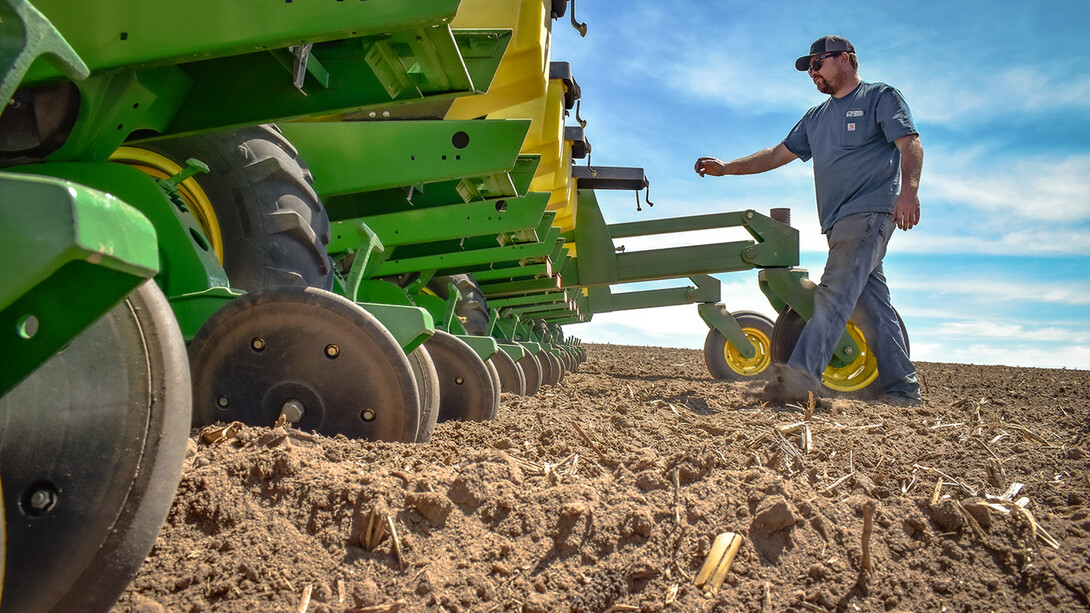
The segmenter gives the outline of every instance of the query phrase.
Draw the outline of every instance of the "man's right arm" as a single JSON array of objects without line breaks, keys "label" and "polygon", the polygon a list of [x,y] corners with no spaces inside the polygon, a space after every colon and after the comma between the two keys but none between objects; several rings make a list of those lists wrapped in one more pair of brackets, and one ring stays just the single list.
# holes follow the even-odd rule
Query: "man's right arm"
[{"label": "man's right arm", "polygon": [[762,173],[784,165],[798,157],[783,144],[783,142],[777,145],[745,157],[726,162],[713,157],[700,157],[695,164],[695,171],[701,176],[710,175],[714,176],[733,175],[742,175]]}]

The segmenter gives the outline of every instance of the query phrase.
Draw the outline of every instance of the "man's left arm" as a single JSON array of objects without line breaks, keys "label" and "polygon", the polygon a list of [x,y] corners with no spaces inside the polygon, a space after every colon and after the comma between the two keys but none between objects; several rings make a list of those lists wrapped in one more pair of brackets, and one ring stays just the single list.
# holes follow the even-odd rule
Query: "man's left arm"
[{"label": "man's left arm", "polygon": [[918,193],[923,161],[923,150],[918,134],[910,134],[896,139],[894,143],[900,152],[901,156],[901,191],[894,208],[894,220],[898,228],[908,231],[920,221],[920,205]]}]

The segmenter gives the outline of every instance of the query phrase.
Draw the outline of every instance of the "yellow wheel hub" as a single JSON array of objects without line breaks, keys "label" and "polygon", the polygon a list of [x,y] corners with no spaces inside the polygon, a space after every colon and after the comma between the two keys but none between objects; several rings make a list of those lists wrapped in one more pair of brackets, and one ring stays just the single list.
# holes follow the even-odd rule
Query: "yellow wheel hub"
[{"label": "yellow wheel hub", "polygon": [[828,366],[822,376],[822,381],[825,386],[836,391],[847,392],[855,391],[864,388],[877,378],[878,372],[876,357],[868,346],[860,329],[852,321],[848,321],[847,330],[858,347],[858,353],[855,359],[850,363],[841,367]]},{"label": "yellow wheel hub", "polygon": [[[191,176],[180,183],[178,193],[187,204],[210,243],[213,251],[221,264],[223,263],[223,241],[217,217],[209,198],[195,179]],[[167,180],[181,172],[185,169],[168,158],[155,152],[135,147],[124,146],[119,148],[110,156],[110,160],[131,166],[155,178]]]},{"label": "yellow wheel hub", "polygon": [[743,331],[756,350],[755,355],[751,358],[745,358],[730,342],[724,343],[724,356],[726,364],[736,373],[743,376],[755,376],[765,371],[771,363],[771,339],[766,333],[756,328],[744,327]]}]

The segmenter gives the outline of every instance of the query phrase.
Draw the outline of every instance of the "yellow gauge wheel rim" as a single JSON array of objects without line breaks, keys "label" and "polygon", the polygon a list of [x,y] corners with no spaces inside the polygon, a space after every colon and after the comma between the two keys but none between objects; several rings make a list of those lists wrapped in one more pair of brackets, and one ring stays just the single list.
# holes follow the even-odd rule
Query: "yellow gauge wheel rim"
[{"label": "yellow gauge wheel rim", "polygon": [[860,329],[852,321],[848,321],[847,330],[859,349],[858,353],[855,359],[849,364],[839,367],[828,366],[822,376],[822,381],[825,386],[836,391],[847,392],[857,391],[871,384],[878,377],[877,359],[868,346]]},{"label": "yellow gauge wheel rim", "polygon": [[753,327],[744,327],[743,331],[756,350],[755,355],[751,358],[745,358],[730,342],[724,343],[724,356],[727,366],[740,376],[755,376],[765,371],[771,363],[771,337],[763,331]]},{"label": "yellow gauge wheel rim", "polygon": [[[210,200],[205,192],[194,178],[190,177],[180,183],[178,193],[187,204],[211,245],[212,249],[220,263],[223,264],[223,238],[215,211]],[[138,169],[150,176],[160,179],[167,180],[181,172],[184,168],[163,155],[149,150],[136,147],[123,146],[117,149],[110,157],[112,161],[123,163]]]}]

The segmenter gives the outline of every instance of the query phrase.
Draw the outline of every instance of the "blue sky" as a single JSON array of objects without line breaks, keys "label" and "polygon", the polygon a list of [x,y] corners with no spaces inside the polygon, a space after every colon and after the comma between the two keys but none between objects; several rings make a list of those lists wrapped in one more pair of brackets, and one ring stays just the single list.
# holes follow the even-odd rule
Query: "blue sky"
[{"label": "blue sky", "polygon": [[[885,264],[894,302],[909,328],[914,360],[1090,369],[1090,47],[1084,29],[1090,21],[1090,2],[1074,0],[1047,3],[995,1],[836,4],[832,3],[658,0],[581,0],[575,15],[590,28],[583,39],[562,19],[553,25],[552,60],[569,61],[582,90],[582,112],[596,165],[643,166],[650,180],[653,208],[637,213],[631,192],[599,194],[607,223],[787,206],[801,235],[801,266],[819,279],[825,258],[825,244],[816,220],[811,163],[793,162],[771,173],[744,177],[700,178],[692,170],[696,158],[706,154],[730,160],[779,143],[802,114],[825,97],[792,64],[822,34],[842,34],[856,45],[863,80],[889,82],[905,95],[920,131],[925,157],[921,187],[922,221],[914,230],[895,234]],[[567,334],[592,342],[700,348],[707,330],[692,306],[595,315],[592,322],[564,327]],[[775,315],[757,287],[756,272],[717,275],[723,282],[723,301],[730,310],[749,309]],[[729,235],[626,242],[627,249],[738,239]]]}]

